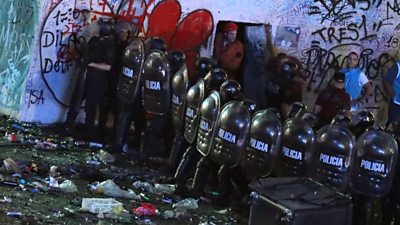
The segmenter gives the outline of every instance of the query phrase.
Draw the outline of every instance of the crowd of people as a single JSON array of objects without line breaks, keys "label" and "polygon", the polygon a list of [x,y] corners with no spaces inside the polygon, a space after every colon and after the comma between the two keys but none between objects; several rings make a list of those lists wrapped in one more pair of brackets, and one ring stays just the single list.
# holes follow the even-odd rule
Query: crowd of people
[{"label": "crowd of people", "polygon": [[[215,185],[222,193],[215,202],[222,205],[228,204],[230,179],[235,180],[237,186],[245,193],[249,192],[247,185],[253,177],[242,170],[239,165],[229,167],[215,163],[207,154],[201,155],[198,150],[201,140],[207,142],[208,132],[199,137],[201,129],[211,131],[210,125],[216,127],[218,116],[212,118],[216,121],[210,121],[202,110],[217,111],[221,113],[223,106],[230,101],[241,101],[241,106],[247,109],[250,116],[259,109],[251,99],[246,99],[241,92],[241,67],[243,63],[244,45],[238,38],[239,26],[232,22],[226,22],[222,30],[216,33],[213,58],[200,57],[197,61],[196,73],[187,76],[195,76],[196,83],[185,83],[184,64],[185,57],[182,52],[169,50],[161,38],[154,37],[145,39],[132,37],[130,25],[125,22],[117,23],[115,27],[112,21],[99,21],[100,29],[88,42],[86,49],[81,55],[84,73],[79,79],[74,92],[81,93],[73,95],[66,121],[67,130],[75,126],[75,121],[81,102],[85,100],[85,132],[91,133],[97,129],[96,134],[104,134],[110,111],[113,116],[113,128],[109,135],[112,141],[111,151],[118,153],[131,153],[132,146],[127,145],[132,121],[134,125],[133,139],[140,150],[132,157],[142,162],[148,162],[163,148],[162,156],[169,159],[168,171],[171,177],[165,181],[177,183],[180,194],[199,197],[203,194],[205,186],[214,180],[219,181]],[[331,123],[338,114],[350,117],[352,105],[365,101],[372,92],[372,84],[358,66],[359,56],[355,51],[346,56],[347,67],[335,71],[327,87],[318,94],[313,109],[309,111],[315,114],[318,119],[315,129]],[[277,116],[282,122],[293,116],[293,103],[302,102],[303,87],[307,80],[303,73],[301,62],[295,57],[281,53],[270,59],[265,68],[268,73],[265,93],[267,101],[265,104],[267,108],[274,108]],[[143,69],[129,67],[127,60],[133,60],[132,51],[141,52],[144,61],[149,54],[166,55],[169,64],[165,82],[157,79],[149,80],[135,78]],[[389,71],[382,82],[390,98],[388,125],[400,120],[400,64],[398,61]],[[165,90],[161,92],[170,96],[171,102],[165,103],[160,102],[158,106],[166,107],[165,111],[156,112],[148,109],[155,106],[145,106],[145,88],[156,90]],[[183,100],[172,91],[178,73],[182,78],[176,85],[186,87],[187,99]],[[120,100],[121,88],[135,88],[131,101]],[[140,82],[136,85],[120,84],[120,77],[132,78],[132,82]],[[173,111],[174,104],[178,107],[186,107],[178,119]],[[173,119],[182,120],[181,124],[173,130]],[[137,41],[135,48],[128,48],[133,39]],[[189,190],[186,185],[189,178],[193,178]],[[189,123],[195,131],[184,130]],[[230,136],[225,132],[219,131],[224,138]],[[96,115],[99,115],[98,123],[95,127]],[[194,132],[195,136],[189,136],[190,132]],[[196,125],[195,116],[199,116]],[[159,95],[154,92],[155,99]]]}]

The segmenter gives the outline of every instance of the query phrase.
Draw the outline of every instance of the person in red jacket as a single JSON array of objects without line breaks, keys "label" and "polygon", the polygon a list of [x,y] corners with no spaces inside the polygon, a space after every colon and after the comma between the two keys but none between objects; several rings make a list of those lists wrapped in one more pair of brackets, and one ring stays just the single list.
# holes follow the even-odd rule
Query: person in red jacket
[{"label": "person in red jacket", "polygon": [[237,39],[238,26],[232,22],[227,22],[223,27],[223,32],[218,32],[216,35],[214,45],[214,58],[218,61],[218,65],[227,72],[229,78],[232,79],[239,80],[240,78],[239,69],[241,65],[244,53],[244,46],[242,42]]},{"label": "person in red jacket", "polygon": [[319,116],[320,122],[320,126],[330,123],[333,118],[341,111],[350,111],[350,95],[344,90],[345,74],[341,72],[336,72],[331,83],[329,87],[324,90],[320,92],[316,100],[313,111]]}]

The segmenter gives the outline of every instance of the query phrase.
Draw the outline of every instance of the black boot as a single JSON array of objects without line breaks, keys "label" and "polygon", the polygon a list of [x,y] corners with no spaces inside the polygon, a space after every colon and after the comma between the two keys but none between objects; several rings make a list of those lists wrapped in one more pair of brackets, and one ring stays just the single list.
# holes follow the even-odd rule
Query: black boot
[{"label": "black boot", "polygon": [[218,173],[218,185],[219,197],[218,195],[217,200],[215,203],[218,207],[228,207],[229,205],[229,198],[230,184],[229,169],[227,166],[223,165],[222,165],[219,170]]},{"label": "black boot", "polygon": [[206,157],[202,157],[196,165],[196,170],[193,178],[192,185],[191,193],[191,197],[198,198],[202,196],[204,192],[205,187],[207,183],[208,174],[209,170],[209,161]]},{"label": "black boot", "polygon": [[188,144],[183,135],[183,132],[178,132],[174,138],[172,147],[170,152],[168,166],[167,171],[168,169],[168,173],[174,173],[179,165],[180,161],[185,150],[186,149],[188,148]]}]

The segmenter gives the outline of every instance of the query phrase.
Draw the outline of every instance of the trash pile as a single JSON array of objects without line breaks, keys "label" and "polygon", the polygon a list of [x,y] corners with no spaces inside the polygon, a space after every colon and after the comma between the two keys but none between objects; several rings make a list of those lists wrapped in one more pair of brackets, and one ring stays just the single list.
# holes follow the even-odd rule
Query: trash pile
[{"label": "trash pile", "polygon": [[34,124],[22,123],[4,116],[0,116],[0,134],[3,138],[0,143],[0,224],[151,224],[165,224],[169,223],[180,224],[247,224],[247,215],[242,215],[229,210],[221,211],[216,210],[208,203],[198,199],[182,198],[174,194],[176,186],[171,184],[156,183],[153,178],[162,176],[157,169],[145,168],[136,164],[130,160],[109,153],[106,145],[85,140],[81,140],[59,134],[52,129]]}]

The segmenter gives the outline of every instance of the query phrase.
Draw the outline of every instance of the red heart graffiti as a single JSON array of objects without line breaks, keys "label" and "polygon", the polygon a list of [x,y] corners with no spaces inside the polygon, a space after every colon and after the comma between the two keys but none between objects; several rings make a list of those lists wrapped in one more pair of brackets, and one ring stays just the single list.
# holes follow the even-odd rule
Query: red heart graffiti
[{"label": "red heart graffiti", "polygon": [[157,4],[148,18],[149,20],[148,29],[146,35],[147,37],[158,36],[164,38],[170,50],[180,50],[184,52],[186,56],[186,63],[188,67],[190,76],[192,77],[194,73],[195,62],[198,54],[198,50],[201,44],[205,42],[211,34],[213,27],[213,18],[211,13],[207,10],[203,9],[199,9],[189,13],[188,15],[179,22],[180,16],[182,15],[180,3],[175,0],[166,0]]}]

